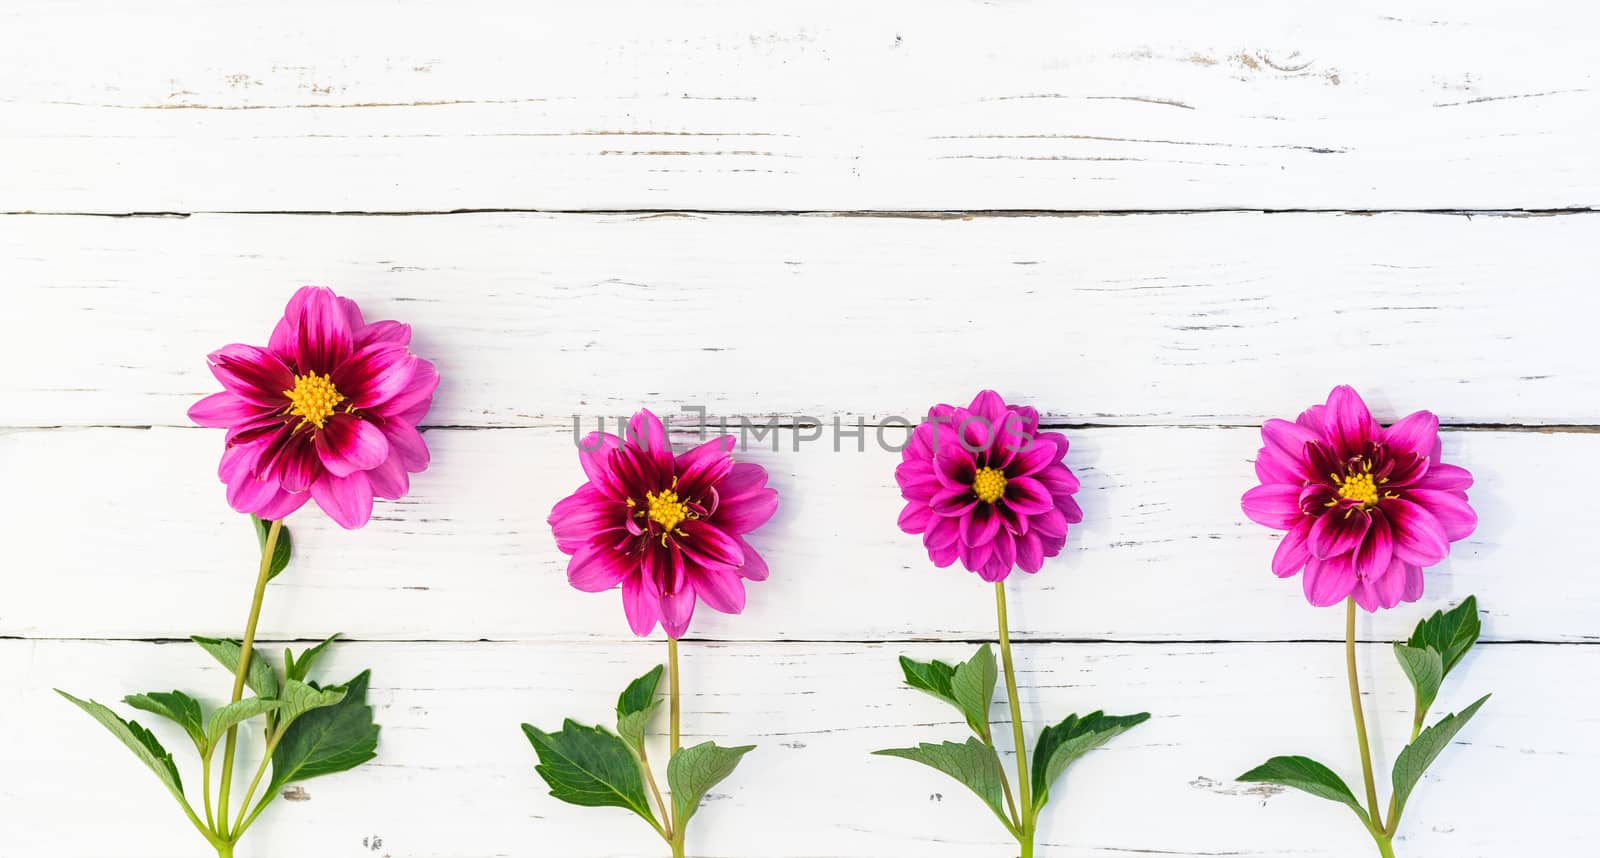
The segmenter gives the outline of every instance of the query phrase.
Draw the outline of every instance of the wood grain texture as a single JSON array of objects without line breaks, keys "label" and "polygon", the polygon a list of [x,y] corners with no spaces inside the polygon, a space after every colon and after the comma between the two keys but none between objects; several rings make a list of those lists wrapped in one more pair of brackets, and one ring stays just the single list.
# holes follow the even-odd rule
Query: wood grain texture
[{"label": "wood grain texture", "polygon": [[616,417],[650,404],[663,414],[694,404],[726,417],[918,418],[932,403],[967,398],[988,385],[1065,423],[1254,424],[1320,402],[1335,383],[1354,383],[1385,421],[1428,407],[1449,423],[1600,424],[1600,364],[1589,358],[1600,214],[1551,218],[1220,214],[1172,216],[937,220],[836,217],[479,215],[428,217],[201,216],[187,219],[7,218],[0,236],[14,311],[0,316],[0,364],[27,369],[0,374],[0,425],[186,425],[185,409],[216,387],[203,356],[229,342],[264,342],[288,295],[303,282],[323,282],[362,302],[369,316],[413,322],[416,351],[436,361],[445,379],[429,424],[570,426],[572,415]]},{"label": "wood grain texture", "polygon": [[1597,16],[1591,5],[1559,1],[1529,9],[1488,2],[1354,2],[1314,9],[1250,0],[1202,5],[1173,0],[1136,4],[894,2],[671,3],[425,2],[278,3],[145,0],[115,4],[18,0],[0,11],[0,205],[6,210],[67,211],[576,209],[771,209],[1562,208],[1600,204],[1600,169],[1592,155],[1600,121],[1588,47]]},{"label": "wood grain texture", "polygon": [[[1346,810],[1330,802],[1230,780],[1273,753],[1307,753],[1357,781],[1340,646],[1332,644],[1082,645],[1021,646],[1018,653],[1028,734],[1071,711],[1152,712],[1154,718],[1069,770],[1044,817],[1040,853],[1051,858],[1113,858],[1127,855],[1346,858],[1368,854],[1372,845]],[[637,858],[666,854],[645,825],[619,810],[576,808],[551,800],[533,772],[534,756],[516,724],[605,719],[623,685],[664,657],[658,641],[633,644],[354,644],[337,647],[323,670],[340,679],[370,666],[376,719],[383,725],[378,761],[354,772],[308,781],[296,797],[270,808],[240,856],[554,856]],[[953,710],[920,692],[898,687],[897,654],[954,659],[970,654],[968,645],[696,644],[684,647],[686,741],[755,742],[759,749],[713,794],[691,830],[689,852],[697,858],[967,858],[1009,855],[1006,836],[977,799],[943,776],[905,761],[868,757],[874,749],[963,736]],[[14,679],[0,698],[0,802],[0,855],[63,858],[169,858],[205,855],[204,846],[151,776],[98,727],[48,690],[55,685],[109,702],[127,693],[181,686],[214,703],[229,679],[194,646],[98,642],[0,641],[0,674]],[[1473,653],[1451,677],[1437,711],[1454,711],[1488,690],[1496,694],[1427,775],[1411,804],[1396,851],[1407,858],[1492,858],[1588,854],[1590,797],[1576,788],[1600,760],[1590,683],[1561,680],[1595,675],[1600,649],[1583,646],[1493,645]],[[1362,652],[1382,771],[1409,722],[1410,690],[1384,645]],[[101,808],[67,825],[38,825],[64,807]],[[161,725],[155,729],[173,747],[180,739]]]},{"label": "wood grain texture", "polygon": [[[545,520],[552,505],[583,480],[570,431],[552,430],[428,431],[435,461],[404,501],[378,504],[374,523],[361,533],[344,533],[311,506],[289,519],[298,552],[292,568],[271,586],[261,632],[274,637],[318,638],[337,630],[359,639],[629,640],[618,593],[587,595],[571,589]],[[0,466],[24,491],[0,493],[0,517],[10,533],[0,636],[158,638],[234,634],[256,568],[255,543],[243,518],[229,510],[213,473],[222,438],[214,430],[96,430],[15,431],[0,435]],[[1244,519],[1237,500],[1252,483],[1257,434],[1247,429],[1121,428],[1074,431],[1067,461],[1081,477],[1086,521],[1069,534],[1068,549],[1035,577],[1018,572],[1012,624],[1023,638],[1138,640],[1340,640],[1343,615],[1307,606],[1298,580],[1278,580],[1267,567],[1278,535]],[[894,524],[902,503],[892,477],[898,453],[813,442],[794,451],[795,432],[784,432],[777,453],[766,447],[738,454],[767,467],[782,498],[778,515],[752,538],[774,571],[769,582],[750,585],[747,613],[731,618],[700,607],[691,634],[715,639],[874,640],[985,638],[995,634],[986,588],[970,572],[934,569],[918,538],[902,534]],[[1579,571],[1600,565],[1582,492],[1600,482],[1599,435],[1447,432],[1444,455],[1477,475],[1471,496],[1483,524],[1431,572],[1423,604],[1381,614],[1361,631],[1379,641],[1405,636],[1424,614],[1476,593],[1486,613],[1486,636],[1495,640],[1594,641],[1600,579]]]}]

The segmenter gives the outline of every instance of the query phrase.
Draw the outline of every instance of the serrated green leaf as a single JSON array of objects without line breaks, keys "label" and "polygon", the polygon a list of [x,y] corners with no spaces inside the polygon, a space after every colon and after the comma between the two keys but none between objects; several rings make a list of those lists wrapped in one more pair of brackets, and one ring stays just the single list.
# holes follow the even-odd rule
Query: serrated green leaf
[{"label": "serrated green leaf", "polygon": [[1447,676],[1465,654],[1478,640],[1481,629],[1476,597],[1470,595],[1461,604],[1447,612],[1436,612],[1430,617],[1420,622],[1408,642],[1409,646],[1417,648],[1432,648],[1440,654],[1443,664],[1443,675]]},{"label": "serrated green leaf", "polygon": [[952,687],[952,682],[955,670],[953,666],[936,660],[928,662],[918,662],[902,655],[899,659],[907,685],[929,693],[959,708],[961,704],[956,700]]},{"label": "serrated green leaf", "polygon": [[[286,568],[291,558],[292,550],[292,539],[289,529],[285,526],[281,526],[274,548],[273,555],[268,568],[268,580],[275,578]],[[258,542],[258,549],[264,550],[271,523],[251,513],[250,517]]]},{"label": "serrated green leaf", "polygon": [[[203,738],[207,747],[214,747],[229,728],[260,715],[274,711],[282,707],[284,702],[277,700],[268,700],[252,696],[214,710],[207,720]],[[202,748],[202,755],[206,752]]]},{"label": "serrated green leaf", "polygon": [[944,742],[940,744],[922,743],[915,747],[874,751],[875,755],[898,757],[921,763],[941,771],[965,785],[981,798],[1005,825],[1012,827],[1005,810],[1002,784],[1004,776],[998,758],[992,749],[976,738],[968,738],[965,743]]},{"label": "serrated green leaf", "polygon": [[550,794],[560,800],[580,806],[626,808],[659,827],[648,803],[638,761],[621,738],[600,727],[587,727],[568,718],[557,733],[547,733],[525,723],[521,727],[540,758],[535,770],[551,789]]},{"label": "serrated green leaf", "polygon": [[1088,752],[1105,744],[1113,738],[1150,719],[1149,712],[1123,716],[1108,716],[1099,710],[1081,718],[1072,714],[1058,724],[1047,727],[1041,732],[1034,752],[1034,767],[1031,775],[1034,809],[1043,807],[1049,796],[1049,789],[1070,764]]},{"label": "serrated green leaf", "polygon": [[952,694],[971,728],[978,734],[987,736],[989,729],[989,708],[994,696],[998,675],[997,665],[992,651],[988,644],[983,644],[969,660],[955,667],[951,683]]},{"label": "serrated green leaf", "polygon": [[1444,664],[1440,652],[1430,647],[1416,647],[1396,642],[1394,646],[1396,657],[1414,688],[1418,718],[1431,707],[1437,696],[1444,674]]},{"label": "serrated green leaf", "polygon": [[[253,650],[246,678],[246,684],[259,698],[276,699],[279,693],[279,684],[276,673],[268,660],[257,650]],[[237,672],[242,645],[239,641],[192,636],[192,640],[208,652],[220,663],[231,672]]]},{"label": "serrated green leaf", "polygon": [[179,774],[171,755],[150,732],[135,721],[125,721],[109,708],[92,700],[82,700],[56,688],[57,693],[76,705],[104,726],[138,757],[176,796],[182,797],[183,790]]},{"label": "serrated green leaf", "polygon": [[365,702],[371,671],[364,671],[344,685],[322,689],[320,693],[343,692],[338,703],[306,711],[287,726],[272,756],[272,783],[267,795],[275,794],[285,784],[354,768],[374,758],[380,728],[372,721],[372,708]]},{"label": "serrated green leaf", "polygon": [[196,748],[203,754],[207,746],[203,724],[201,706],[195,699],[180,691],[175,690],[170,692],[154,692],[126,696],[123,701],[130,707],[160,715],[178,724],[195,744]]},{"label": "serrated green leaf", "polygon": [[685,824],[696,811],[707,791],[732,773],[744,755],[754,749],[754,745],[724,748],[708,742],[681,749],[670,759],[668,766],[668,780],[675,818],[680,826]]},{"label": "serrated green leaf", "polygon": [[1476,713],[1491,695],[1485,695],[1459,713],[1447,715],[1437,723],[1427,728],[1397,756],[1392,773],[1392,781],[1397,815],[1402,812],[1410,795],[1427,769],[1450,743],[1458,732]]},{"label": "serrated green leaf", "polygon": [[275,716],[275,720],[282,724],[289,724],[310,711],[335,705],[344,699],[345,691],[341,688],[320,689],[312,685],[291,679],[287,680],[278,699],[284,704]]},{"label": "serrated green leaf", "polygon": [[616,708],[618,734],[630,748],[638,749],[642,744],[649,721],[660,701],[655,695],[665,668],[661,664],[630,683],[619,697]]},{"label": "serrated green leaf", "polygon": [[315,661],[340,635],[336,633],[320,643],[306,649],[298,658],[294,657],[289,649],[285,648],[285,677],[289,679],[305,681]]},{"label": "serrated green leaf", "polygon": [[1244,782],[1258,782],[1271,783],[1294,788],[1315,796],[1344,804],[1354,811],[1366,825],[1371,825],[1368,814],[1342,779],[1325,765],[1304,756],[1280,756],[1272,758],[1262,765],[1240,776],[1237,780]]}]

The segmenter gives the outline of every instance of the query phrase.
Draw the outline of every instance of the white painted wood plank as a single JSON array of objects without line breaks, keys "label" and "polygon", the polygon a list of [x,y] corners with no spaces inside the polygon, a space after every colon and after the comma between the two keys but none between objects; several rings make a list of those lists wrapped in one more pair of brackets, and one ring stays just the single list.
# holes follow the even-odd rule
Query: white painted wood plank
[{"label": "white painted wood plank", "polygon": [[1600,125],[1588,37],[1598,22],[1593,4],[1420,1],[1401,9],[1377,0],[1306,9],[1262,2],[1097,4],[924,2],[647,3],[465,2],[181,2],[69,3],[17,0],[0,12],[0,204],[7,210],[87,211],[558,208],[832,209],[1479,208],[1592,206],[1600,202],[1600,170],[1591,154]]},{"label": "white painted wood plank", "polygon": [[[359,534],[341,531],[312,507],[290,519],[298,553],[294,568],[271,585],[261,632],[272,637],[318,638],[337,630],[359,639],[630,639],[617,594],[591,595],[572,590],[545,520],[552,505],[583,480],[570,432],[558,430],[428,431],[435,462],[403,503],[380,502],[374,522]],[[257,561],[248,525],[228,509],[213,472],[222,439],[208,429],[100,430],[18,431],[0,435],[0,470],[17,490],[0,493],[8,559],[0,573],[0,636],[163,638],[238,634]],[[1267,568],[1278,535],[1244,519],[1237,499],[1255,481],[1250,463],[1260,442],[1252,429],[1146,429],[1073,430],[1068,462],[1082,478],[1085,522],[1070,533],[1067,551],[1034,577],[1018,573],[1013,624],[1024,638],[1130,640],[1335,640],[1343,638],[1341,612],[1308,607],[1298,580],[1280,581]],[[774,570],[769,581],[750,586],[747,613],[733,618],[700,608],[691,633],[715,639],[872,640],[981,638],[995,634],[988,588],[969,572],[933,568],[917,538],[899,533],[895,453],[810,443],[793,453],[793,433],[783,433],[780,453],[766,448],[739,454],[768,468],[782,498],[777,516],[752,539]],[[1471,431],[1446,434],[1445,455],[1478,476],[1471,497],[1483,524],[1430,574],[1424,603],[1384,614],[1363,632],[1381,640],[1404,636],[1424,614],[1476,592],[1484,608],[1488,639],[1594,641],[1600,593],[1600,546],[1591,537],[1587,488],[1600,483],[1600,434]]]},{"label": "white painted wood plank", "polygon": [[[1305,753],[1359,782],[1339,644],[1239,645],[1056,645],[1019,647],[1019,670],[1030,742],[1044,722],[1072,711],[1153,712],[1153,719],[1075,765],[1044,818],[1040,854],[1049,858],[1109,858],[1125,855],[1351,858],[1375,851],[1352,817],[1337,805],[1297,794],[1237,785],[1230,779],[1275,753]],[[559,855],[574,858],[635,858],[666,854],[647,828],[621,811],[573,808],[548,797],[533,771],[534,755],[516,725],[605,718],[622,686],[665,655],[658,642],[627,645],[354,644],[335,648],[325,670],[337,678],[371,666],[376,717],[383,726],[377,762],[357,771],[306,782],[304,802],[278,802],[263,817],[240,856],[414,856]],[[718,787],[691,829],[690,853],[698,858],[962,858],[1010,855],[1003,832],[979,802],[939,774],[906,762],[867,756],[874,749],[963,736],[951,710],[919,692],[898,687],[897,654],[952,659],[968,655],[968,645],[690,645],[683,647],[685,739],[758,744],[734,776]],[[0,641],[0,674],[16,679],[0,697],[1,851],[16,856],[162,858],[205,854],[206,849],[153,779],[99,727],[48,691],[54,685],[109,701],[131,692],[182,687],[215,704],[229,678],[195,647],[173,644]],[[1561,680],[1595,673],[1600,650],[1583,646],[1497,645],[1474,652],[1450,679],[1439,709],[1450,712],[1489,690],[1496,694],[1429,773],[1410,806],[1396,851],[1406,858],[1486,858],[1587,854],[1593,810],[1581,785],[1600,760],[1591,684]],[[1412,697],[1386,646],[1365,648],[1363,671],[1381,771],[1399,749]]]},{"label": "white painted wood plank", "polygon": [[1589,359],[1600,215],[1541,218],[1220,214],[1193,216],[926,220],[901,218],[477,215],[422,217],[197,216],[187,219],[15,217],[0,220],[0,245],[9,309],[1,318],[0,425],[124,424],[184,425],[187,406],[216,387],[203,356],[226,342],[263,342],[293,287],[324,282],[361,301],[371,316],[413,322],[416,350],[437,362],[445,380],[429,422],[446,425],[570,425],[571,414],[623,416],[646,404],[665,414],[696,404],[716,415],[911,417],[989,385],[1066,423],[1258,423],[1266,417],[1293,415],[1339,383],[1355,383],[1386,420],[1426,406],[1451,423],[1600,423],[1600,365]]}]

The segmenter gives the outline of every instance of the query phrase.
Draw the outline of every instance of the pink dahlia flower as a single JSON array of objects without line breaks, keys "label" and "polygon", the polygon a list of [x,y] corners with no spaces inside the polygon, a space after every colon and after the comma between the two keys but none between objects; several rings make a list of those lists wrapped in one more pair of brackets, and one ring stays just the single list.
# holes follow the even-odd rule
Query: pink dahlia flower
[{"label": "pink dahlia flower", "polygon": [[920,533],[932,561],[943,569],[959,558],[964,567],[989,582],[1004,580],[1015,566],[1035,574],[1046,558],[1056,556],[1064,547],[1068,526],[1082,521],[1082,512],[1073,497],[1081,483],[1063,463],[1069,442],[1060,432],[1038,432],[1038,413],[1032,408],[1006,404],[996,392],[985,389],[965,408],[941,404],[930,409],[928,418],[915,429],[896,470],[896,480],[907,503],[899,517],[899,526],[907,533]]},{"label": "pink dahlia flower", "polygon": [[629,420],[626,440],[608,433],[592,433],[581,441],[579,459],[589,481],[555,505],[548,520],[561,551],[569,555],[568,581],[579,590],[598,593],[621,585],[623,607],[634,634],[647,637],[659,621],[670,638],[681,638],[689,626],[698,598],[716,611],[737,615],[745,606],[744,580],[763,581],[769,576],[767,564],[742,536],[764,524],[776,510],[779,493],[767,486],[767,473],[760,465],[733,462],[734,436],[716,438],[675,457],[661,421],[648,410],[641,410]]},{"label": "pink dahlia flower", "polygon": [[430,453],[416,425],[427,412],[440,378],[431,363],[410,353],[410,326],[392,321],[365,322],[356,304],[324,287],[306,286],[294,293],[266,348],[233,343],[209,355],[210,369],[225,390],[202,399],[189,410],[189,417],[200,425],[228,430],[219,472],[232,508],[271,520],[283,519],[312,498],[340,526],[355,530],[369,521],[375,496],[397,500],[409,491],[409,475],[426,469]]},{"label": "pink dahlia flower", "polygon": [[1315,606],[1330,606],[1350,596],[1367,612],[1415,601],[1423,594],[1423,568],[1445,559],[1451,543],[1473,533],[1477,519],[1464,491],[1473,484],[1467,469],[1442,463],[1437,416],[1421,410],[1386,428],[1380,426],[1358,394],[1349,386],[1337,386],[1330,394],[1326,404],[1310,407],[1293,422],[1273,418],[1262,427],[1263,446],[1254,465],[1261,484],[1244,494],[1241,506],[1251,521],[1285,531],[1272,562],[1273,573],[1286,578],[1301,570],[1305,596]]}]

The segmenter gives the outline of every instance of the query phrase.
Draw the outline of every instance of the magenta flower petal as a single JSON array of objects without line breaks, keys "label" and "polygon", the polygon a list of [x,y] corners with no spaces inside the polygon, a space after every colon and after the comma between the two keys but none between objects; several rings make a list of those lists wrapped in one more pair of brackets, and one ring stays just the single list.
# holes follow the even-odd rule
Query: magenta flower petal
[{"label": "magenta flower petal", "polygon": [[1292,527],[1303,515],[1300,501],[1301,487],[1290,484],[1267,484],[1255,487],[1246,492],[1242,500],[1242,508],[1247,517],[1259,524],[1270,527],[1282,529]]},{"label": "magenta flower petal", "polygon": [[188,410],[188,418],[199,425],[211,428],[230,428],[235,425],[258,420],[262,413],[262,406],[251,403],[229,391],[223,391],[203,398]]},{"label": "magenta flower petal", "polygon": [[1465,469],[1457,466],[1439,463],[1434,463],[1415,484],[1416,488],[1443,491],[1464,491],[1472,486],[1473,480],[1471,473]]},{"label": "magenta flower petal", "polygon": [[371,483],[364,472],[357,471],[341,478],[326,472],[311,485],[310,494],[324,512],[339,525],[348,530],[358,529],[368,522],[372,512],[374,495]]},{"label": "magenta flower petal", "polygon": [[1439,522],[1447,539],[1452,542],[1467,538],[1474,532],[1477,524],[1477,516],[1463,492],[1414,488],[1407,492],[1407,498],[1430,512]]},{"label": "magenta flower petal", "polygon": [[230,344],[208,356],[212,373],[226,390],[253,404],[275,408],[285,403],[287,391],[295,387],[296,382],[294,374],[275,354],[257,347],[241,344]]},{"label": "magenta flower petal", "polygon": [[[1371,516],[1371,523],[1355,553],[1354,564],[1357,575],[1364,580],[1374,578],[1384,574],[1389,570],[1393,557],[1394,544],[1390,527],[1386,519],[1381,516]],[[1318,521],[1327,519],[1333,516],[1324,516]]]},{"label": "magenta flower petal", "polygon": [[746,596],[742,576],[732,569],[697,567],[689,571],[689,579],[697,596],[714,610],[727,614],[740,614],[746,605]]},{"label": "magenta flower petal", "polygon": [[1310,544],[1314,555],[1322,559],[1343,555],[1355,550],[1361,543],[1371,524],[1372,516],[1360,509],[1346,509],[1342,513],[1338,511],[1318,517],[1310,532]]},{"label": "magenta flower petal", "polygon": [[765,524],[777,510],[778,494],[775,489],[766,488],[734,499],[723,499],[718,509],[717,520],[719,527],[733,534],[747,533],[756,529]]},{"label": "magenta flower petal", "polygon": [[288,317],[295,336],[292,346],[295,363],[301,367],[319,367],[336,368],[349,356],[353,348],[353,334],[348,317],[332,290],[322,287],[304,287],[297,295],[303,295],[297,316]]},{"label": "magenta flower petal", "polygon": [[1427,411],[1417,411],[1382,431],[1382,439],[1385,446],[1391,450],[1411,452],[1417,456],[1425,459],[1432,455],[1439,440],[1438,432],[1439,422],[1437,416]]},{"label": "magenta flower petal", "polygon": [[1346,385],[1341,385],[1332,391],[1327,402],[1325,417],[1330,438],[1341,454],[1346,456],[1358,454],[1369,440],[1373,440],[1379,435],[1380,431],[1367,406],[1354,389]]},{"label": "magenta flower petal", "polygon": [[960,538],[960,518],[951,517],[934,514],[931,518],[931,523],[924,532],[923,546],[932,551],[946,548],[955,545]]},{"label": "magenta flower petal", "polygon": [[1300,571],[1313,556],[1309,543],[1309,534],[1313,522],[1309,517],[1289,528],[1280,541],[1271,563],[1272,570],[1279,578],[1288,577]]},{"label": "magenta flower petal", "polygon": [[1313,606],[1322,607],[1336,604],[1349,596],[1354,589],[1357,581],[1350,554],[1338,557],[1323,559],[1314,558],[1309,561],[1302,575],[1304,591],[1307,599]]},{"label": "magenta flower petal", "polygon": [[601,592],[617,587],[635,567],[626,561],[625,556],[606,547],[590,545],[580,550],[570,559],[567,570],[568,582],[574,587],[585,592]]},{"label": "magenta flower petal", "polygon": [[383,422],[381,427],[393,457],[398,459],[407,472],[416,473],[426,470],[430,463],[431,455],[423,436],[413,425],[393,420]]},{"label": "magenta flower petal", "polygon": [[1004,492],[1004,499],[1008,508],[1019,515],[1026,516],[1036,515],[1052,509],[1054,505],[1050,492],[1040,482],[1028,477],[1015,477],[1007,481]]},{"label": "magenta flower petal", "polygon": [[737,538],[745,561],[738,571],[739,575],[746,580],[758,582],[766,581],[769,576],[770,571],[763,557],[744,539]]},{"label": "magenta flower petal", "polygon": [[332,383],[345,397],[344,406],[357,409],[371,409],[396,397],[407,389],[420,362],[405,345],[389,342],[378,342],[364,347],[342,362],[331,374]]},{"label": "magenta flower petal", "polygon": [[[359,309],[356,309],[357,318],[352,320],[352,328],[355,332],[355,348],[360,349],[371,344],[386,342],[409,346],[412,334],[410,325],[392,320],[384,320],[368,325],[359,324]],[[355,307],[354,302],[348,302],[350,307]]]},{"label": "magenta flower petal", "polygon": [[1432,565],[1447,556],[1449,541],[1443,526],[1433,514],[1419,505],[1405,499],[1395,498],[1383,501],[1381,508],[1390,521],[1395,539],[1395,555],[1406,562],[1421,566]]},{"label": "magenta flower petal", "polygon": [[366,472],[372,484],[375,497],[392,500],[398,500],[408,495],[410,486],[409,474],[398,457],[391,456],[382,463]]},{"label": "magenta flower petal", "polygon": [[314,434],[314,445],[323,466],[335,477],[344,477],[356,472],[376,468],[389,458],[390,450],[386,435],[374,424],[345,413],[331,415],[322,430]]},{"label": "magenta flower petal", "polygon": [[[1320,435],[1302,425],[1278,419],[1271,419],[1262,425],[1261,436],[1268,449],[1276,452],[1280,461],[1287,463],[1304,463],[1304,446],[1308,443],[1316,443],[1324,439]],[[1300,465],[1300,476],[1304,476],[1303,464]]]},{"label": "magenta flower petal", "polygon": [[621,591],[625,615],[634,634],[643,637],[651,634],[660,618],[659,596],[649,584],[650,579],[640,571],[635,571],[624,579]]}]

